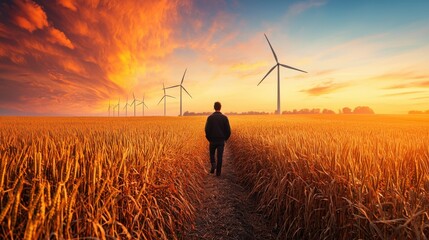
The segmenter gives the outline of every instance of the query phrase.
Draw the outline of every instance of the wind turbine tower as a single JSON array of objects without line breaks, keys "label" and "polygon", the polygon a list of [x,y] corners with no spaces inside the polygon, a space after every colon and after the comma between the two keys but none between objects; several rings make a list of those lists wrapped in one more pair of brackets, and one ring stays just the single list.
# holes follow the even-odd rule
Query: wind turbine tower
[{"label": "wind turbine tower", "polygon": [[125,109],[126,116],[125,114],[126,117],[127,115],[127,111],[128,107],[127,109],[128,105],[128,98],[127,96],[127,100],[125,105],[123,109]]},{"label": "wind turbine tower", "polygon": [[179,87],[180,89],[180,116],[183,116],[182,111],[182,90],[184,90],[192,99],[192,97],[189,93],[183,86],[184,78],[187,70],[186,68],[182,78],[181,83],[178,85],[171,86],[166,88],[167,89],[176,88],[174,87]]},{"label": "wind turbine tower", "polygon": [[119,118],[120,108],[120,99],[119,97],[117,106],[118,110],[118,116]]},{"label": "wind turbine tower", "polygon": [[158,106],[160,102],[164,99],[164,116],[166,116],[166,101],[167,97],[176,98],[172,96],[166,94],[166,89],[164,83],[163,84],[163,88],[164,94],[163,96],[158,103]]},{"label": "wind turbine tower", "polygon": [[133,91],[133,101],[130,105],[130,106],[134,105],[134,118],[136,115],[136,99]]},{"label": "wind turbine tower", "polygon": [[276,63],[268,72],[257,85],[259,86],[260,83],[277,67],[277,114],[281,114],[280,105],[280,66],[294,70],[302,72],[307,73],[307,72],[290,66],[280,63],[279,62],[275,52],[270,42],[265,34],[264,35],[271,49],[276,62]]},{"label": "wind turbine tower", "polygon": [[143,104],[142,105],[142,116],[144,116],[144,109],[145,107],[148,108],[144,101],[145,96],[143,95],[142,101],[138,104],[137,105]]}]

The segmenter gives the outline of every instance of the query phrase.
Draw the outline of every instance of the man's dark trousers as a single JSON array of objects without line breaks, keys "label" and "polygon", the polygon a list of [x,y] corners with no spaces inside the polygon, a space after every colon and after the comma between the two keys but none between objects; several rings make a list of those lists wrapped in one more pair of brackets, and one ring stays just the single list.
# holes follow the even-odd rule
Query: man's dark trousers
[{"label": "man's dark trousers", "polygon": [[[223,142],[221,143],[210,143],[209,147],[210,155],[210,160],[212,167],[213,170],[216,165],[216,175],[220,177],[222,165],[222,160],[224,149],[224,144]],[[217,164],[215,161],[215,152],[217,149]]]}]

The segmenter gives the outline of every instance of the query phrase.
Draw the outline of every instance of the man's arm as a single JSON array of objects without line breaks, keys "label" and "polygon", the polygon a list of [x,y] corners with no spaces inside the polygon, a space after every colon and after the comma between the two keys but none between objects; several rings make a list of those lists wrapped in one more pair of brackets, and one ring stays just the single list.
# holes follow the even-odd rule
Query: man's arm
[{"label": "man's arm", "polygon": [[205,125],[205,136],[208,141],[210,141],[210,137],[209,135],[210,133],[210,129],[211,127],[209,122],[209,118],[208,117]]},{"label": "man's arm", "polygon": [[225,125],[225,140],[228,140],[231,134],[231,131],[229,121],[227,117],[224,118],[226,118]]}]

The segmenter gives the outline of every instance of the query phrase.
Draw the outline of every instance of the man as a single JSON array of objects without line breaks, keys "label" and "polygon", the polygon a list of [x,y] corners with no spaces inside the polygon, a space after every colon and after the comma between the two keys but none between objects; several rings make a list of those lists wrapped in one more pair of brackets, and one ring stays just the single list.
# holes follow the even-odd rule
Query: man
[{"label": "man", "polygon": [[[206,138],[210,142],[209,146],[211,167],[210,173],[214,173],[216,169],[216,176],[220,176],[221,174],[222,160],[225,142],[230,138],[231,132],[229,122],[227,117],[220,112],[221,108],[221,102],[215,102],[214,105],[215,112],[208,117],[206,122],[205,129]],[[215,161],[215,153],[217,150],[217,164]]]}]

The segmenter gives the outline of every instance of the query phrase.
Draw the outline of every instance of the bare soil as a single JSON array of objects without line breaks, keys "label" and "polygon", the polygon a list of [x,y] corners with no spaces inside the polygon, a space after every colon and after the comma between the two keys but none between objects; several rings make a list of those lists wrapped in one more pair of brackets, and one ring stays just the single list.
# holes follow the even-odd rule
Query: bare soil
[{"label": "bare soil", "polygon": [[248,196],[248,191],[239,184],[239,177],[234,170],[232,160],[230,157],[227,145],[225,149],[221,176],[217,176],[209,173],[209,160],[207,160],[207,174],[204,178],[203,182],[204,190],[201,204],[197,206],[195,229],[183,238],[188,239],[265,239],[263,240],[275,239],[275,235],[272,231],[267,221],[257,210],[256,202]]}]

